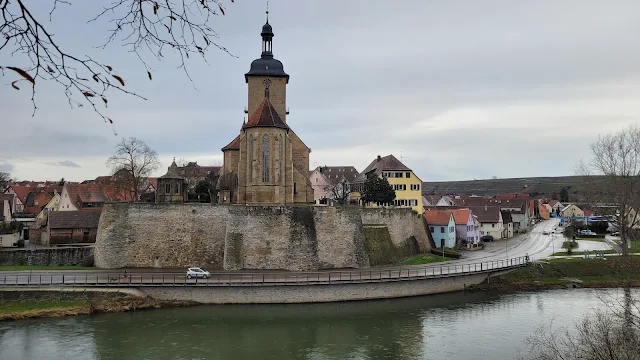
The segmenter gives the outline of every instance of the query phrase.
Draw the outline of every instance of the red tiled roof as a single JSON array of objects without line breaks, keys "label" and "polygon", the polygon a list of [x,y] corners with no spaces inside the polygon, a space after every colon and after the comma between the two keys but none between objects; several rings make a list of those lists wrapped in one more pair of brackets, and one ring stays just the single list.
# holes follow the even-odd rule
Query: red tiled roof
[{"label": "red tiled roof", "polygon": [[[451,211],[441,210],[427,210],[422,214],[429,225],[448,225],[450,220],[451,215]],[[465,222],[466,225],[466,219]]]},{"label": "red tiled roof", "polygon": [[271,103],[268,97],[265,98],[243,127],[243,128],[258,127],[274,127],[286,129],[290,129],[281,118]]},{"label": "red tiled roof", "polygon": [[467,209],[459,209],[450,211],[453,214],[455,223],[458,225],[466,225],[471,215],[471,210]]},{"label": "red tiled roof", "polygon": [[240,150],[240,135],[238,135],[227,145],[221,149],[221,151],[236,150]]},{"label": "red tiled roof", "polygon": [[13,185],[15,186],[10,186],[10,188],[16,195],[21,204],[24,204],[26,200],[28,195],[33,189],[33,188],[25,186],[21,186]]}]

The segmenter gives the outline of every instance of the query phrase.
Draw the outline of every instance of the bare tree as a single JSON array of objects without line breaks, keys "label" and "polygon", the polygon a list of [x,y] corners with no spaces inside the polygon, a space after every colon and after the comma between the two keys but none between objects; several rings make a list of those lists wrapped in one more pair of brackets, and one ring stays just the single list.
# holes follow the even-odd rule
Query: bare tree
[{"label": "bare tree", "polygon": [[[104,113],[100,104],[106,108],[108,102],[107,91],[112,90],[145,99],[133,91],[125,89],[125,80],[113,67],[87,55],[68,52],[54,36],[52,31],[34,8],[43,6],[42,1],[16,0],[0,0],[0,53],[23,54],[29,63],[18,66],[0,65],[1,74],[6,75],[5,69],[16,76],[10,86],[19,91],[22,82],[30,86],[34,112],[37,108],[35,98],[38,81],[53,81],[61,86],[71,106],[90,105],[106,122],[113,123]],[[163,58],[163,52],[167,48],[180,56],[181,62],[180,66],[189,78],[186,62],[190,55],[205,55],[206,51],[213,47],[228,53],[227,49],[217,43],[218,35],[211,27],[214,17],[225,14],[225,0],[180,0],[172,1],[150,0],[101,0],[105,5],[101,11],[88,17],[87,25],[99,20],[108,20],[111,26],[105,42],[99,46],[103,48],[112,43],[117,42],[136,55],[146,70],[148,78],[152,80],[152,70],[145,57],[152,56],[159,60]],[[64,12],[72,4],[72,0],[50,0],[49,20],[60,11]]]},{"label": "bare tree", "polygon": [[3,191],[9,184],[12,181],[10,177],[10,174],[5,172],[0,172],[0,191]]},{"label": "bare tree", "polygon": [[351,192],[350,185],[344,179],[336,184],[330,184],[325,187],[325,191],[329,193],[333,202],[339,205],[343,205],[348,204],[350,197]]},{"label": "bare tree", "polygon": [[[630,236],[633,230],[640,226],[640,127],[636,125],[624,129],[618,133],[601,136],[591,146],[593,158],[590,164],[581,163],[578,168],[579,172],[587,176],[587,194],[594,208],[598,208],[600,212],[608,213],[620,233],[624,255],[628,255]],[[593,177],[594,174],[603,176]]]},{"label": "bare tree", "polygon": [[156,151],[151,149],[145,142],[134,137],[130,137],[121,141],[116,147],[116,153],[107,159],[107,166],[111,167],[117,177],[116,182],[120,184],[122,188],[128,190],[131,194],[134,201],[138,201],[141,192],[147,182],[147,178],[152,174],[152,172],[158,169],[160,164]]},{"label": "bare tree", "polygon": [[640,355],[640,324],[638,300],[633,297],[629,288],[625,288],[622,300],[602,299],[607,309],[597,310],[586,316],[572,327],[563,327],[553,330],[553,324],[547,327],[541,327],[525,341],[528,349],[526,353],[521,355],[521,359],[552,360],[625,360],[638,359]]}]

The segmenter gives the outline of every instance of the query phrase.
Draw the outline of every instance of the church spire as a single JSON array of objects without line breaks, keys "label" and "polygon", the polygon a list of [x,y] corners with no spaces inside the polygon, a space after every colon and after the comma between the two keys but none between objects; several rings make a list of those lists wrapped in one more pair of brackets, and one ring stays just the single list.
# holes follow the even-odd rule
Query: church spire
[{"label": "church spire", "polygon": [[268,55],[272,56],[272,41],[274,34],[271,25],[269,24],[268,17],[269,12],[268,7],[268,3],[267,1],[266,20],[265,26],[263,25],[261,34],[262,38],[262,56]]}]

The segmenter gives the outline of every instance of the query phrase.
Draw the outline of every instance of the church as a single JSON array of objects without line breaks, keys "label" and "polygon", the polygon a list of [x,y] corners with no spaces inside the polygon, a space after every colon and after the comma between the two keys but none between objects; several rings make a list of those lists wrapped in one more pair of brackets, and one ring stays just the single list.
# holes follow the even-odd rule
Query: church
[{"label": "church", "polygon": [[248,86],[248,105],[245,111],[249,116],[247,121],[243,122],[240,132],[230,143],[221,149],[223,153],[223,165],[219,182],[219,202],[230,204],[276,204],[313,203],[314,196],[309,177],[309,155],[311,151],[290,127],[287,123],[286,89],[290,76],[284,72],[283,64],[273,56],[272,45],[274,34],[267,17],[267,22],[262,28],[262,52],[261,57],[253,61],[249,71],[245,75],[245,81]]}]

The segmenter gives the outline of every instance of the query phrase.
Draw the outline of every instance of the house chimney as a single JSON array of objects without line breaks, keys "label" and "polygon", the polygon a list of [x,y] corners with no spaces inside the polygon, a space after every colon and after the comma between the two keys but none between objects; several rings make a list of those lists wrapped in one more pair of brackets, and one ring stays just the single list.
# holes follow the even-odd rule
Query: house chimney
[{"label": "house chimney", "polygon": [[377,155],[377,161],[379,162],[381,160],[381,156],[379,155]]}]

